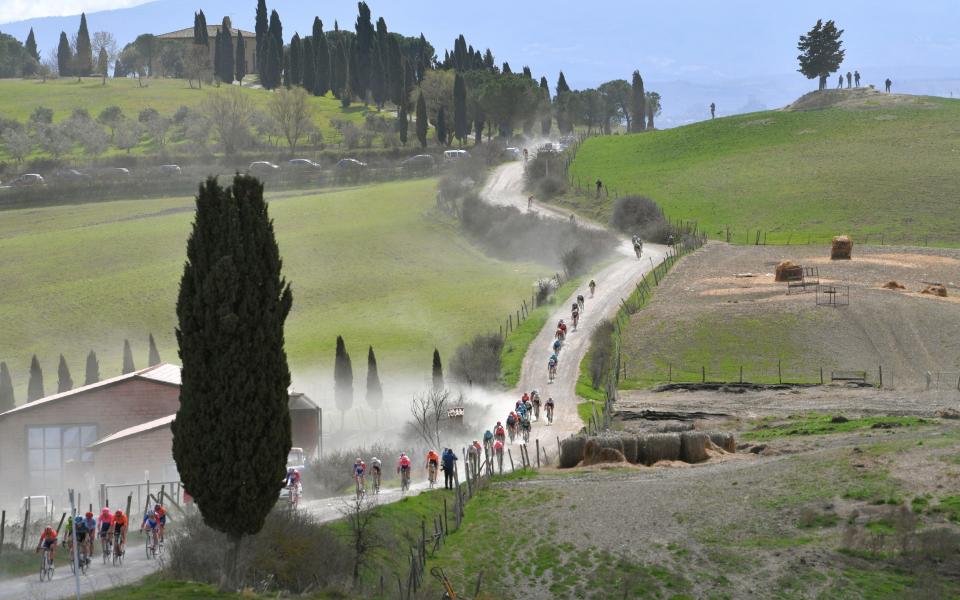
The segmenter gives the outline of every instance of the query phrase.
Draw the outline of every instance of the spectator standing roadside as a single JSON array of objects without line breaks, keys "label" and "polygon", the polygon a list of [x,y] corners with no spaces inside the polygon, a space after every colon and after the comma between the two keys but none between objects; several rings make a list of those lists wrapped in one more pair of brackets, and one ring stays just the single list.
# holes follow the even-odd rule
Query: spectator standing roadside
[{"label": "spectator standing roadside", "polygon": [[599,198],[600,196],[603,185],[602,181],[598,178],[596,182],[596,197]]},{"label": "spectator standing roadside", "polygon": [[891,79],[887,78],[885,81],[885,89],[886,93],[891,93],[892,83]]},{"label": "spectator standing roadside", "polygon": [[844,80],[843,74],[840,74],[839,77],[838,85],[838,89],[842,89]]},{"label": "spectator standing roadside", "polygon": [[712,102],[710,105],[711,120],[715,118],[716,105]]},{"label": "spectator standing roadside", "polygon": [[456,462],[458,459],[452,449],[446,448],[442,455],[441,460],[444,472],[445,484],[445,489],[453,489],[455,481],[454,475]]},{"label": "spectator standing roadside", "polygon": [[848,71],[846,74],[847,83],[847,87],[849,90],[852,86],[852,73]]},{"label": "spectator standing roadside", "polygon": [[854,70],[854,75],[855,87],[859,88],[861,85],[861,76],[858,70]]}]

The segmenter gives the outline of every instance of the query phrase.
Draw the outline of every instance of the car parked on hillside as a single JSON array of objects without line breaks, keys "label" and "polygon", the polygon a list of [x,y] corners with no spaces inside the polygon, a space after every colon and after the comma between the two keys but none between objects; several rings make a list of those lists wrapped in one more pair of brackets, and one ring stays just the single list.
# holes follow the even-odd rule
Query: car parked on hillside
[{"label": "car parked on hillside", "polygon": [[320,164],[310,159],[302,158],[295,158],[287,161],[287,168],[299,171],[317,171],[322,169]]},{"label": "car parked on hillside", "polygon": [[248,173],[254,175],[275,175],[279,170],[279,166],[268,161],[253,161],[248,168]]},{"label": "car parked on hillside", "polygon": [[425,172],[433,170],[436,166],[436,160],[432,155],[426,154],[421,154],[408,158],[401,162],[401,166],[405,171],[414,172]]},{"label": "car parked on hillside", "polygon": [[84,183],[89,182],[93,179],[91,176],[75,169],[59,169],[52,174],[51,178],[57,182],[70,183]]},{"label": "car parked on hillside", "polygon": [[351,158],[345,158],[340,160],[337,164],[337,168],[343,170],[358,170],[363,169],[367,167],[367,163]]},{"label": "car parked on hillside", "polygon": [[461,159],[470,157],[469,151],[462,150],[448,150],[444,151],[444,160],[447,162],[453,162]]},{"label": "car parked on hillside", "polygon": [[98,175],[101,179],[114,180],[123,180],[129,177],[131,173],[130,173],[129,169],[121,167],[110,167],[99,170]]},{"label": "car parked on hillside", "polygon": [[182,170],[180,166],[173,164],[168,164],[166,165],[162,165],[158,168],[158,172],[162,175],[171,176],[179,176],[182,174]]},{"label": "car parked on hillside", "polygon": [[19,176],[9,182],[9,187],[18,187],[22,188],[29,187],[42,186],[46,184],[45,180],[41,175],[33,173],[27,173]]}]

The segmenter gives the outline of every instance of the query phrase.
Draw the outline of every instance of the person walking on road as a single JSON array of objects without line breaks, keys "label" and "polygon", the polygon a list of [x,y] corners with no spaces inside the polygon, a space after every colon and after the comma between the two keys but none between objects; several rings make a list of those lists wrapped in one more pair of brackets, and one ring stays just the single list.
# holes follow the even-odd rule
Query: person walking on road
[{"label": "person walking on road", "polygon": [[455,481],[454,473],[455,473],[456,462],[458,459],[452,449],[446,447],[441,458],[443,466],[445,481],[445,489],[453,489]]}]

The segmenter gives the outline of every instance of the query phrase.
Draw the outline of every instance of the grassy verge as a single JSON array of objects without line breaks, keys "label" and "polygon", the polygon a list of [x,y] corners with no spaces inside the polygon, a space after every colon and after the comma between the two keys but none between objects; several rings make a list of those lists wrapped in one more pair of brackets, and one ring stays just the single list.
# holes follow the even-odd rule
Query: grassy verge
[{"label": "grassy verge", "polygon": [[[24,546],[29,549],[21,552],[18,546],[11,543],[4,543],[3,551],[0,555],[0,579],[13,578],[38,573],[40,564],[40,555],[35,553],[31,543],[35,543],[36,539]],[[69,568],[65,559],[59,553],[56,562],[56,568]]]},{"label": "grassy verge", "polygon": [[539,307],[531,311],[528,318],[511,332],[506,338],[501,354],[501,382],[510,389],[518,385],[521,372],[523,359],[530,345],[544,327],[551,313],[559,303],[565,301],[579,286],[584,278],[580,277],[568,281],[557,290],[554,295],[554,302]]},{"label": "grassy verge", "polygon": [[[436,346],[444,357],[474,334],[489,332],[499,317],[511,311],[543,269],[541,265],[490,260],[459,234],[456,223],[434,210],[435,180],[426,179],[327,192],[286,192],[268,195],[286,277],[293,285],[294,307],[287,322],[286,349],[295,372],[306,367],[317,372],[332,368],[335,336],[342,334],[355,356],[370,344],[376,349],[383,378],[409,368],[428,369],[430,350]],[[137,367],[145,363],[147,333],[154,332],[162,359],[176,360],[175,302],[193,210],[192,198],[171,198],[148,201],[118,201],[6,211],[0,221],[0,318],[6,324],[0,345],[0,354],[10,367],[19,402],[24,398],[31,355],[36,353],[50,380],[62,352],[77,381],[89,350],[96,350],[104,377],[120,374],[123,339],[130,338]]]},{"label": "grassy verge", "polygon": [[882,417],[868,417],[849,419],[822,414],[789,417],[786,422],[763,423],[753,430],[742,433],[742,437],[747,440],[760,441],[793,436],[821,435],[837,433],[845,433],[868,429],[882,429],[919,426],[929,424],[927,420],[915,417],[900,417],[896,416]]}]

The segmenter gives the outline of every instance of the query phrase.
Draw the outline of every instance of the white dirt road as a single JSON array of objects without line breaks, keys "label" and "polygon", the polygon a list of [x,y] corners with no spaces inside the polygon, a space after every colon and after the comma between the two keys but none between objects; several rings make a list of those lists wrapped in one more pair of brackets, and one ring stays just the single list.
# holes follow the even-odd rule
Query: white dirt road
[{"label": "white dirt road", "polygon": [[[561,300],[544,328],[531,344],[523,361],[519,385],[495,412],[504,420],[524,391],[538,390],[543,398],[552,397],[557,407],[553,425],[547,425],[544,417],[533,425],[531,440],[538,439],[552,458],[557,454],[556,440],[578,432],[583,426],[577,412],[576,382],[579,376],[579,366],[589,347],[590,332],[601,320],[614,316],[622,300],[629,296],[646,273],[665,259],[668,246],[644,243],[641,260],[637,260],[629,240],[624,239],[613,262],[598,272],[591,274],[585,281],[594,280],[597,284],[594,297],[591,297],[586,283],[569,297]],[[528,196],[523,189],[523,163],[518,161],[502,165],[491,174],[481,196],[487,202],[498,205],[509,205],[527,211]],[[568,334],[560,354],[556,378],[552,384],[548,382],[547,362],[552,350],[556,325],[560,319],[565,319],[570,327],[570,309],[578,294],[585,296],[585,305],[577,331],[568,330]],[[549,217],[568,220],[571,212],[534,202],[532,210]],[[576,217],[578,223],[585,227],[602,228],[602,226]]]}]

